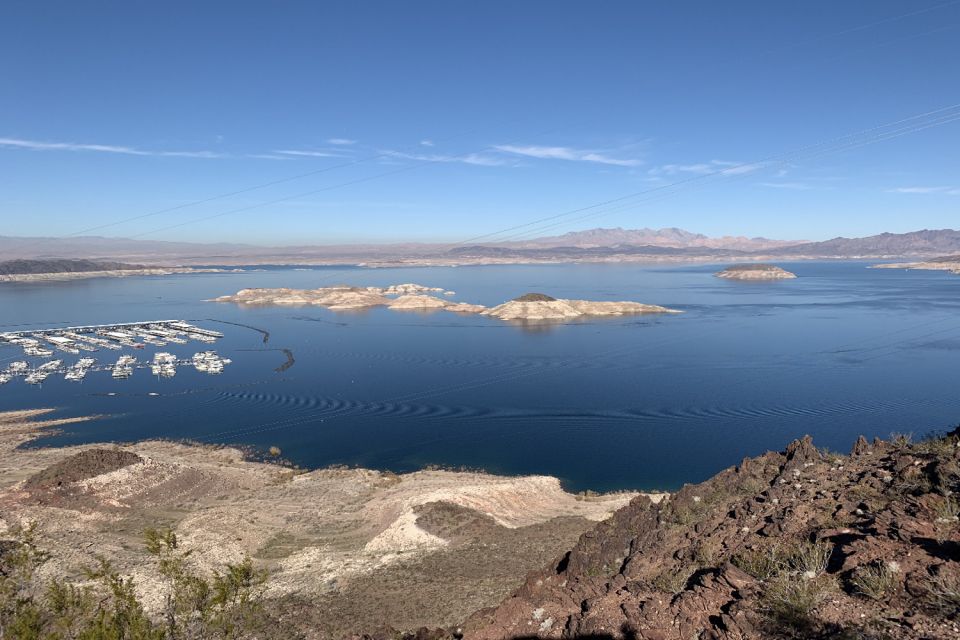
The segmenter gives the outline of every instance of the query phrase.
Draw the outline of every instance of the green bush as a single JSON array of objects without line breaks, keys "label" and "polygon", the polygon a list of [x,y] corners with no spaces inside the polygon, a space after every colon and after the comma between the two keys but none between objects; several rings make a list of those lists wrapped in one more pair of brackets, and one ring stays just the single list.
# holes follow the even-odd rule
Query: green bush
[{"label": "green bush", "polygon": [[194,572],[189,563],[190,552],[180,550],[175,533],[169,530],[148,530],[145,535],[147,551],[158,558],[158,568],[168,587],[161,620],[151,620],[137,596],[132,578],[123,578],[105,559],[99,558],[97,567],[85,570],[86,584],[81,586],[61,581],[41,582],[36,571],[50,556],[36,545],[36,527],[32,526],[13,530],[14,537],[0,553],[0,637],[22,640],[171,640],[195,639],[236,640],[243,638],[290,637],[277,628],[263,610],[262,599],[266,574],[255,568],[248,557],[238,564],[227,564],[224,571],[207,578]]}]

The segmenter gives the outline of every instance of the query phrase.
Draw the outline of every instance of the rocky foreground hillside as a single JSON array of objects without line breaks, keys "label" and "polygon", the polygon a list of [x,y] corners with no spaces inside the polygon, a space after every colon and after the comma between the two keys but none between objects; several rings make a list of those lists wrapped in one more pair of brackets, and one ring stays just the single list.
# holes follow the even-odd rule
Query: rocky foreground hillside
[{"label": "rocky foreground hillside", "polygon": [[[960,638],[960,534],[957,493],[960,488],[960,432],[914,444],[904,437],[889,442],[858,440],[849,457],[821,451],[807,438],[792,443],[785,451],[747,460],[701,484],[687,486],[659,505],[641,496],[581,537],[575,547],[552,564],[530,575],[524,584],[499,606],[473,614],[454,634],[473,640],[527,637],[559,638],[720,639],[804,638],[915,639]],[[440,637],[451,632],[421,630],[420,636]]]}]

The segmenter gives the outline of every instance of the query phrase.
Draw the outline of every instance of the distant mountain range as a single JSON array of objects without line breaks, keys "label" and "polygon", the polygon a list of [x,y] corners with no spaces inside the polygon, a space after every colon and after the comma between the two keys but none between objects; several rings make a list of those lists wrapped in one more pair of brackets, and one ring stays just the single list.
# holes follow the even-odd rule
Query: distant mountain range
[{"label": "distant mountain range", "polygon": [[714,238],[672,227],[659,229],[644,228],[640,229],[602,228],[571,232],[558,236],[539,238],[522,242],[502,243],[498,246],[514,246],[526,248],[563,247],[593,248],[623,246],[646,246],[680,248],[703,247],[717,249],[726,249],[746,251],[761,250],[797,244],[803,241],[786,241],[763,238],[754,238],[726,236]]},{"label": "distant mountain range", "polygon": [[37,238],[0,237],[0,260],[62,258],[134,262],[140,265],[188,265],[362,263],[374,265],[403,264],[449,264],[524,261],[603,261],[684,260],[856,258],[873,259],[929,258],[960,253],[960,231],[950,229],[917,231],[899,234],[887,233],[861,238],[836,238],[820,242],[794,241],[728,236],[714,238],[677,228],[649,229],[599,228],[532,240],[466,245],[414,243],[351,245],[313,245],[268,247],[245,244],[168,242],[101,237]]}]

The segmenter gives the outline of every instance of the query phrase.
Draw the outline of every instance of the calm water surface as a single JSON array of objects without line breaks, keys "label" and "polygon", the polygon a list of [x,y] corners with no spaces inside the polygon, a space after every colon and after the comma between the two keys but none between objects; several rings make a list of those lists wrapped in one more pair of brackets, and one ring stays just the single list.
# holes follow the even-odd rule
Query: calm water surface
[{"label": "calm water surface", "polygon": [[[124,382],[93,372],[80,384],[51,377],[40,389],[15,381],[0,387],[0,410],[52,406],[64,415],[105,414],[110,418],[76,425],[36,443],[40,446],[162,437],[281,448],[285,457],[309,468],[340,463],[407,472],[429,465],[480,467],[497,473],[557,475],[572,489],[671,488],[705,478],[747,456],[782,447],[806,432],[820,445],[846,451],[858,434],[887,436],[892,432],[926,433],[960,422],[955,373],[960,362],[960,277],[938,272],[871,270],[862,263],[785,263],[801,278],[788,282],[740,283],[713,278],[714,266],[565,265],[398,269],[272,269],[241,273],[0,285],[0,323],[3,329],[183,318],[227,334],[215,348],[235,361],[217,378],[182,368],[173,380],[158,380],[143,369]],[[682,315],[632,317],[524,328],[481,316],[377,310],[341,314],[320,308],[245,308],[202,301],[246,287],[314,287],[334,284],[385,285],[408,282],[454,289],[459,300],[493,305],[531,290],[559,297],[650,302],[684,310]],[[0,346],[0,364],[22,357],[18,349]],[[187,356],[200,349],[193,343],[162,348]],[[286,349],[293,353],[294,365],[280,372]],[[113,361],[118,352],[98,352],[102,361]]]}]

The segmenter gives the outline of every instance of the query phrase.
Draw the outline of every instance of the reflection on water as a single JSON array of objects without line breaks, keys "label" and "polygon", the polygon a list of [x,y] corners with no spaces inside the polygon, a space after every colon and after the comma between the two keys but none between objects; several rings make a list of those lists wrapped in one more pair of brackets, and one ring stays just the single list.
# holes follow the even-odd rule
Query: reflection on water
[{"label": "reflection on water", "polygon": [[[895,431],[922,434],[960,421],[960,406],[952,385],[960,339],[960,277],[940,272],[870,270],[860,263],[799,263],[782,265],[801,277],[790,282],[744,283],[716,279],[710,266],[563,265],[400,269],[266,269],[246,273],[0,285],[0,325],[20,327],[134,321],[178,317],[225,332],[216,349],[235,363],[215,380],[188,370],[173,379],[155,379],[144,371],[123,382],[92,374],[80,384],[51,379],[38,389],[12,383],[0,387],[0,409],[53,406],[68,414],[107,414],[111,418],[71,426],[39,445],[161,437],[281,447],[297,463],[311,467],[342,463],[405,471],[431,464],[478,467],[504,473],[545,473],[560,476],[571,489],[668,488],[707,477],[747,455],[784,447],[792,438],[811,432],[818,444],[845,451],[858,434],[886,436]],[[483,316],[448,313],[403,313],[381,309],[341,314],[314,307],[263,308],[201,302],[248,287],[316,288],[333,279],[361,286],[414,282],[457,290],[456,300],[493,306],[531,289],[562,298],[641,301],[684,310],[681,315],[623,317],[589,321],[510,323]],[[181,357],[193,354],[190,346],[163,347]],[[21,355],[2,347],[0,360]]]}]

